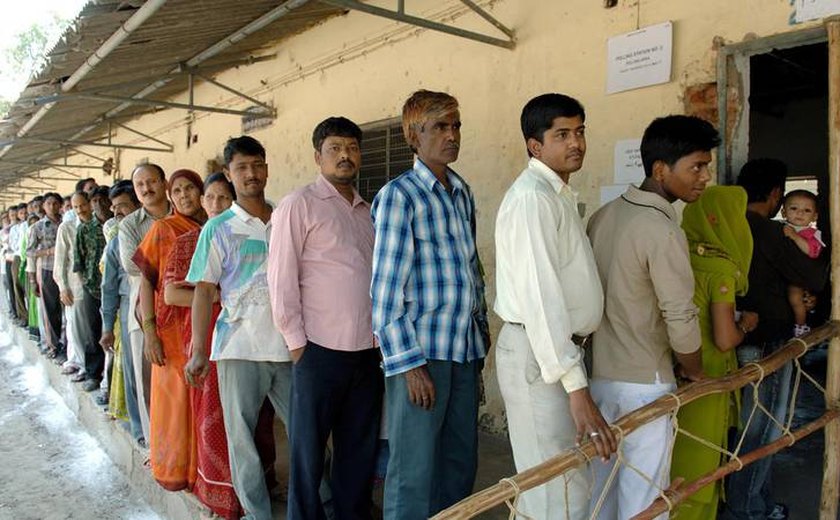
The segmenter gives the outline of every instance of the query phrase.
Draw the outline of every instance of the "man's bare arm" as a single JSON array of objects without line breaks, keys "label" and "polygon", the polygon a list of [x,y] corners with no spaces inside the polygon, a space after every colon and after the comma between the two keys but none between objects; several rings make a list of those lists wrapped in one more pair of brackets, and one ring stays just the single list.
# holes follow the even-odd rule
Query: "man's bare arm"
[{"label": "man's bare arm", "polygon": [[697,381],[702,380],[705,376],[703,372],[702,361],[702,353],[700,347],[695,351],[689,354],[674,352],[675,356],[681,368],[681,372],[683,376],[692,381]]}]

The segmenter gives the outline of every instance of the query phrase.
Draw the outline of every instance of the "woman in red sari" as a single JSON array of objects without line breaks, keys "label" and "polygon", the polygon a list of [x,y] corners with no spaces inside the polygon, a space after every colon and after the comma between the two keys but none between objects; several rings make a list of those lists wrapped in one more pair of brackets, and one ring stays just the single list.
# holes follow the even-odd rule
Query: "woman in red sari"
[{"label": "woman in red sari", "polygon": [[[208,375],[201,381],[191,381],[191,400],[197,446],[197,478],[192,490],[196,497],[216,514],[225,519],[240,519],[244,514],[232,484],[226,437],[219,394],[215,362],[210,362]],[[182,323],[182,336],[189,349],[197,348],[191,345],[191,322],[189,312],[193,294],[192,286],[184,281],[201,231],[197,229],[179,236],[176,240],[168,260],[163,280],[165,301],[168,305],[177,306],[186,310]],[[235,198],[233,186],[222,173],[214,173],[206,179],[201,204],[211,219],[229,208]],[[273,480],[273,465],[275,458],[273,431],[273,410],[266,400],[256,427],[257,446],[269,477],[266,481],[270,485]],[[214,328],[216,319],[222,309],[217,300],[211,317],[210,330]],[[209,356],[212,333],[203,347]]]},{"label": "woman in red sari", "polygon": [[150,415],[150,462],[153,476],[163,488],[172,491],[192,488],[196,478],[196,451],[193,421],[188,387],[184,378],[184,367],[188,359],[181,326],[185,309],[165,304],[163,292],[163,277],[168,259],[177,238],[186,233],[199,229],[206,219],[206,214],[199,201],[204,188],[200,177],[196,172],[181,169],[173,173],[169,181],[169,197],[174,206],[174,213],[155,222],[135,252],[133,259],[143,274],[140,289],[140,305],[144,335],[144,353],[152,365]]}]

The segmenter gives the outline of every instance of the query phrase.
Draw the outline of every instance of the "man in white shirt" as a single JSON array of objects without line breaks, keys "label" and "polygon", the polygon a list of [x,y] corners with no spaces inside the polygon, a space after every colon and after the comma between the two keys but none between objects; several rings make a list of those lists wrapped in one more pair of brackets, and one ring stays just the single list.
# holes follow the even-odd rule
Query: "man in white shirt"
[{"label": "man in white shirt", "polygon": [[13,269],[14,250],[13,241],[16,227],[18,223],[17,210],[17,206],[12,206],[8,211],[9,226],[5,228],[4,245],[5,274],[6,286],[9,302],[9,313],[13,322],[17,323],[19,319],[16,303],[15,288],[13,280],[14,267]]},{"label": "man in white shirt", "polygon": [[[616,449],[616,440],[589,394],[581,346],[582,340],[597,328],[603,312],[603,295],[592,251],[577,209],[577,195],[568,184],[570,175],[581,168],[586,150],[584,128],[585,112],[579,101],[561,94],[544,94],[529,101],[522,110],[521,125],[530,159],[528,165],[506,193],[497,216],[495,237],[496,253],[497,297],[494,310],[505,321],[496,346],[497,375],[507,414],[510,439],[518,472],[528,469],[588,438],[595,444],[599,455],[606,458]],[[589,482],[586,470],[580,469],[525,493],[519,510],[533,518],[588,518]]]},{"label": "man in white shirt", "polygon": [[78,324],[75,314],[74,303],[80,301],[83,296],[83,289],[81,279],[77,273],[73,272],[73,264],[75,243],[78,219],[73,211],[64,215],[62,221],[57,230],[54,259],[53,277],[59,291],[59,297],[62,304],[65,321],[64,329],[67,359],[63,366],[62,374],[71,375],[80,381],[85,378],[84,369],[84,351],[78,335]]},{"label": "man in white shirt", "polygon": [[11,228],[9,236],[10,252],[12,256],[12,280],[14,292],[16,312],[19,326],[24,327],[28,327],[28,316],[25,287],[21,280],[19,275],[21,262],[21,240],[22,236],[28,229],[28,225],[26,221],[27,213],[27,206],[24,202],[17,206],[17,215],[18,223]]}]

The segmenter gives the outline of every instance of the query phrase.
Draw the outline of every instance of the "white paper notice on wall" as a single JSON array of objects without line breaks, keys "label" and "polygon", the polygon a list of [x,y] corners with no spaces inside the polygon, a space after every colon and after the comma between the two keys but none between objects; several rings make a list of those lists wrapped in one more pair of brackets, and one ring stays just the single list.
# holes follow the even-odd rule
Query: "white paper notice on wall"
[{"label": "white paper notice on wall", "polygon": [[621,196],[626,192],[628,188],[628,184],[618,184],[616,185],[611,185],[601,186],[600,191],[600,202],[601,206],[602,206]]},{"label": "white paper notice on wall", "polygon": [[614,150],[614,172],[615,177],[614,182],[618,184],[640,183],[644,178],[644,171],[640,151],[641,139],[630,139],[617,141]]},{"label": "white paper notice on wall", "polygon": [[607,94],[610,94],[657,84],[670,82],[672,59],[673,26],[670,21],[609,38],[608,46]]},{"label": "white paper notice on wall", "polygon": [[793,0],[794,9],[795,9],[793,18],[795,23],[804,22],[821,18],[836,14],[840,14],[840,0]]}]

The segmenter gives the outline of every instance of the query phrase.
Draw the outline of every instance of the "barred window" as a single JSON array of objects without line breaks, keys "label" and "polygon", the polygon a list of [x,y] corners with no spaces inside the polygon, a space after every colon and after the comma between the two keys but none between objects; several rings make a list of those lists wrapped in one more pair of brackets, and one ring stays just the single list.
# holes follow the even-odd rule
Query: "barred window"
[{"label": "barred window", "polygon": [[373,123],[363,126],[364,133],[361,145],[362,159],[362,165],[357,176],[356,187],[361,196],[367,201],[371,202],[380,189],[389,181],[412,167],[413,163],[413,154],[404,139],[400,119],[392,119],[383,122]]}]

